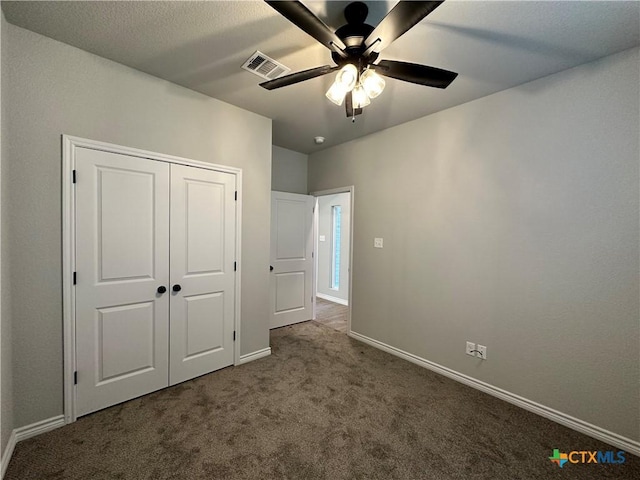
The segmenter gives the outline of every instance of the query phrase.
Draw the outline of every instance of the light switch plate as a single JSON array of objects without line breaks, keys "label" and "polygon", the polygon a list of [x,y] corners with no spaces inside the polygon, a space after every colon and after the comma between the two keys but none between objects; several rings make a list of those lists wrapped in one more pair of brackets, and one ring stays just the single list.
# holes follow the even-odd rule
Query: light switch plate
[{"label": "light switch plate", "polygon": [[320,241],[324,242],[326,239],[325,235],[319,235],[319,241]]},{"label": "light switch plate", "polygon": [[383,248],[383,238],[374,238],[374,247],[377,248]]}]

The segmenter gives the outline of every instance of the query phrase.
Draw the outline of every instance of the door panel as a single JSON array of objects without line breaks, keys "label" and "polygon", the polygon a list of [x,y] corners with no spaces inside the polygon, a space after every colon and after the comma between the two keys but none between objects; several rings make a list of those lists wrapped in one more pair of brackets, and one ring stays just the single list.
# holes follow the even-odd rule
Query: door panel
[{"label": "door panel", "polygon": [[97,374],[98,386],[107,381],[109,382],[154,367],[154,344],[153,340],[154,326],[154,302],[144,302],[138,304],[98,309],[98,325],[97,330],[98,362],[99,370]]},{"label": "door panel", "polygon": [[219,273],[223,272],[225,199],[225,184],[209,183],[189,179],[184,181],[185,195],[185,208],[187,216],[186,229],[186,274]]},{"label": "door panel", "polygon": [[313,264],[312,249],[313,207],[315,200],[312,196],[279,192],[272,192],[271,249],[271,263],[273,267],[271,282],[271,310],[270,329],[312,319],[312,276]]},{"label": "door panel", "polygon": [[235,283],[234,263],[235,255],[235,175],[179,165],[171,166],[171,285],[181,285],[181,291],[171,293],[170,384],[175,384],[224,367],[233,364],[234,293]]},{"label": "door panel", "polygon": [[305,290],[306,276],[304,271],[300,272],[295,272],[279,273],[275,274],[276,288],[276,306],[275,311],[281,313],[292,310],[305,308]]},{"label": "door panel", "polygon": [[281,260],[304,260],[307,251],[307,227],[308,207],[306,199],[300,199],[282,198],[279,194],[276,203],[277,212],[275,216],[276,224],[276,259]]},{"label": "door panel", "polygon": [[76,166],[78,182],[76,188],[76,309],[77,415],[82,415],[165,387],[168,383],[168,332],[169,294],[156,294],[157,286],[169,284],[169,165],[161,162],[82,148],[76,149]]},{"label": "door panel", "polygon": [[224,326],[222,322],[211,322],[209,318],[223,318],[224,314],[224,292],[217,292],[212,294],[198,295],[184,298],[186,307],[187,331],[186,358],[188,358],[223,348],[224,344]]},{"label": "door panel", "polygon": [[[99,247],[98,251],[99,263],[99,281],[150,279],[154,277],[154,250],[148,246],[153,245],[154,229],[154,194],[154,175],[150,173],[127,171],[104,166],[97,166],[97,175],[98,201],[97,212]],[[126,248],[122,248],[123,238],[122,231],[128,232]],[[135,202],[129,203],[131,198],[136,198]]]}]

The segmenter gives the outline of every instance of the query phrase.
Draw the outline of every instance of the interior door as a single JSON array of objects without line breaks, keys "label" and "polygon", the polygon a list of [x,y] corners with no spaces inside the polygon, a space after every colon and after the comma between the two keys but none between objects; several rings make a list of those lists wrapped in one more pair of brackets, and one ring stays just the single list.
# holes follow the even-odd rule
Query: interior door
[{"label": "interior door", "polygon": [[270,329],[312,319],[312,311],[313,239],[313,211],[315,200],[313,196],[280,192],[272,192],[271,207],[271,263],[272,271],[270,288],[271,292],[271,308]]},{"label": "interior door", "polygon": [[171,165],[171,297],[170,384],[175,384],[233,364],[235,289],[235,175],[180,165]]},{"label": "interior door", "polygon": [[161,286],[169,288],[169,165],[161,162],[78,147],[76,151],[77,182],[76,187],[76,313],[77,415],[82,415],[166,387],[168,383],[168,362],[169,292],[161,293]]}]

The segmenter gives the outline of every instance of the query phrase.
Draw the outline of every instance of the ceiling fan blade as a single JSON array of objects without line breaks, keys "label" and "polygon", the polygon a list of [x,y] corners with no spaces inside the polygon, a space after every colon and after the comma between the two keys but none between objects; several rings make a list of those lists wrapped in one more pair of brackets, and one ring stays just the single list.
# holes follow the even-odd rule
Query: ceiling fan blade
[{"label": "ceiling fan blade", "polygon": [[269,5],[299,28],[314,38],[329,49],[345,57],[344,51],[346,47],[342,41],[329,27],[304,5],[299,1],[273,1],[265,0]]},{"label": "ceiling fan blade", "polygon": [[328,65],[318,67],[298,72],[258,84],[268,90],[272,90],[294,84],[320,76],[328,74],[340,68],[339,66],[332,67]]},{"label": "ceiling fan blade", "polygon": [[362,114],[363,109],[361,108],[356,108],[354,111],[353,107],[352,96],[352,92],[348,92],[345,97],[345,104],[346,114],[347,118],[351,118],[358,115]]},{"label": "ceiling fan blade", "polygon": [[368,37],[365,41],[365,46],[378,53],[381,51],[428,15],[439,6],[443,1],[400,1],[396,5],[382,20]]},{"label": "ceiling fan blade", "polygon": [[448,87],[451,83],[458,75],[458,73],[453,72],[433,67],[412,63],[388,60],[382,60],[377,64],[372,66],[378,74],[408,82],[444,89]]}]

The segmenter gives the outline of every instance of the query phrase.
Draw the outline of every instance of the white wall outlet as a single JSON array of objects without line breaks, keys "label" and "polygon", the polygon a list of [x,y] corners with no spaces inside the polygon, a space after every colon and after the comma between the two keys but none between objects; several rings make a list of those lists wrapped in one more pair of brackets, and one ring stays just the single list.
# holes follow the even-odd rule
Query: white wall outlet
[{"label": "white wall outlet", "polygon": [[377,248],[383,248],[383,238],[374,238],[374,247]]},{"label": "white wall outlet", "polygon": [[476,344],[471,342],[466,341],[466,354],[471,356],[475,356]]},{"label": "white wall outlet", "polygon": [[326,239],[325,235],[319,235],[319,241],[323,242],[327,240]]},{"label": "white wall outlet", "polygon": [[482,359],[485,360],[487,359],[487,347],[479,344],[477,346],[477,351],[476,353],[477,357]]}]

